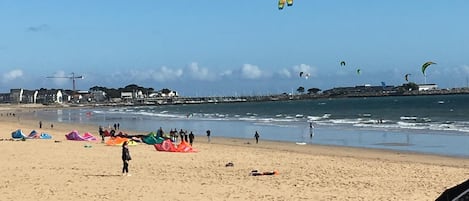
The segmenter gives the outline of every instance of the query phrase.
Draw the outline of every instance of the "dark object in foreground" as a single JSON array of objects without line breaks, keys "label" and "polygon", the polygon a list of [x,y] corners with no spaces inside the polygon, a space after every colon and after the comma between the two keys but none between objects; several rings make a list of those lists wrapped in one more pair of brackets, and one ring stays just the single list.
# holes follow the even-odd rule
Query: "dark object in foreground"
[{"label": "dark object in foreground", "polygon": [[468,180],[446,190],[434,201],[469,201],[469,178]]},{"label": "dark object in foreground", "polygon": [[260,172],[257,170],[252,170],[250,174],[250,176],[257,176],[272,175],[278,175],[278,171],[275,170],[273,171]]}]

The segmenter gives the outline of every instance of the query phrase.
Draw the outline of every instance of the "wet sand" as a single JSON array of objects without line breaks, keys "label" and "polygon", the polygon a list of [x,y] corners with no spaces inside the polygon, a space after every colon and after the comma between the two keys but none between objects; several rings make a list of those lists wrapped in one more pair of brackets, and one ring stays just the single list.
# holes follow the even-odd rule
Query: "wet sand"
[{"label": "wet sand", "polygon": [[[208,144],[205,136],[196,136],[194,146],[198,153],[177,153],[157,152],[153,146],[143,144],[129,147],[133,158],[129,167],[132,176],[122,176],[121,148],[97,143],[67,141],[63,136],[72,130],[77,130],[81,133],[90,132],[97,137],[97,125],[67,124],[52,122],[43,122],[43,128],[39,129],[38,119],[34,118],[34,110],[44,109],[40,106],[9,106],[0,106],[0,139],[0,159],[2,163],[0,190],[2,196],[1,200],[185,200],[433,200],[448,187],[455,185],[469,178],[469,159],[443,156],[383,150],[313,145],[297,145],[293,143],[266,141],[260,140],[259,145],[252,139],[212,138],[212,142]],[[32,130],[49,133],[54,137],[50,140],[29,139],[25,141],[10,141],[12,131],[21,128],[26,135]],[[249,176],[251,170],[268,171],[278,171],[279,175],[265,176]],[[234,167],[224,167],[229,162],[233,162]],[[16,113],[14,117],[4,115],[10,112]],[[54,128],[50,128],[50,123],[54,123]]]}]

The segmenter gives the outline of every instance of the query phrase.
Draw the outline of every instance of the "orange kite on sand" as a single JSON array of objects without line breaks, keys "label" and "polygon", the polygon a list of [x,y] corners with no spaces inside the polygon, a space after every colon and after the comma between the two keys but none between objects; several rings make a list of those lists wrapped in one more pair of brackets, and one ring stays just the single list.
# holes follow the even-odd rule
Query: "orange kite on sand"
[{"label": "orange kite on sand", "polygon": [[112,137],[106,141],[105,144],[111,146],[117,145],[121,145],[126,141],[128,141],[128,145],[136,145],[138,144],[134,141],[127,138],[119,137]]},{"label": "orange kite on sand", "polygon": [[162,142],[163,143],[155,144],[154,145],[154,146],[157,151],[176,152],[188,153],[193,152],[197,152],[190,144],[184,141],[182,141],[179,145],[175,146],[171,141],[170,139],[167,139]]}]

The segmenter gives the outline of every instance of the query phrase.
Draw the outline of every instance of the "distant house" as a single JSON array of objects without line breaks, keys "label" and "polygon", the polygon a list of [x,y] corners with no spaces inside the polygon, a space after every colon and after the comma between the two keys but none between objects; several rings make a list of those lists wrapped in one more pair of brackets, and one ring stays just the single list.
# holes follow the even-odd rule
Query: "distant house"
[{"label": "distant house", "polygon": [[121,99],[124,100],[129,100],[133,99],[134,95],[133,97],[133,92],[121,92]]},{"label": "distant house", "polygon": [[23,93],[22,94],[20,103],[27,103],[25,104],[32,103],[36,103],[36,99],[38,92],[35,90],[23,90]]},{"label": "distant house", "polygon": [[72,95],[73,100],[72,101],[76,103],[80,103],[91,102],[92,100],[92,93],[88,91],[82,90],[78,91],[75,92],[71,91],[69,92],[74,95]]},{"label": "distant house", "polygon": [[21,103],[23,98],[23,89],[11,89],[10,92],[10,102],[13,103]]},{"label": "distant house", "polygon": [[166,93],[161,92],[161,96],[164,97],[178,97],[178,93],[175,91],[171,91],[173,90],[169,91],[170,92]]},{"label": "distant house", "polygon": [[[42,88],[38,90],[13,89],[11,89],[9,94],[0,95],[0,102],[5,103],[12,103],[33,104],[63,104],[64,102],[68,102],[74,97],[65,92],[60,89],[46,89]],[[83,96],[87,97],[88,92],[80,94],[77,94],[77,98]]]},{"label": "distant house", "polygon": [[61,90],[53,89],[49,90],[45,89],[40,89],[42,90],[37,91],[35,98],[35,102],[33,103],[45,104],[49,104],[54,103],[63,104],[64,100],[63,94]]},{"label": "distant house", "polygon": [[99,90],[95,91],[92,91],[90,92],[93,100],[97,102],[103,102],[107,100],[106,93],[106,92]]},{"label": "distant house", "polygon": [[423,91],[434,90],[438,89],[438,85],[434,84],[420,84],[419,86],[418,84],[419,91]]},{"label": "distant house", "polygon": [[0,93],[0,103],[9,103],[11,102],[10,97],[10,93]]},{"label": "distant house", "polygon": [[164,90],[162,90],[149,94],[148,97],[151,98],[166,97],[164,98],[173,97],[177,97],[179,96],[177,92],[172,90],[162,89]]},{"label": "distant house", "polygon": [[10,92],[10,94],[8,102],[13,103],[35,103],[37,94],[37,91],[32,90],[18,89],[11,89]]}]

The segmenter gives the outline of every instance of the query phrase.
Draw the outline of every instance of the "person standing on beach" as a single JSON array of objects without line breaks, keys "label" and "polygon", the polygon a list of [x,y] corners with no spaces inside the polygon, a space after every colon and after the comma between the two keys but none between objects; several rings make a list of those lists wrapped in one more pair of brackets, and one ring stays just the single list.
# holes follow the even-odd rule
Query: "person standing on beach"
[{"label": "person standing on beach", "polygon": [[157,138],[163,137],[164,132],[161,126],[157,131],[156,135],[156,139]]},{"label": "person standing on beach", "polygon": [[206,132],[208,140],[208,143],[212,142],[211,141],[210,137],[211,133],[210,129],[209,131],[208,129]]},{"label": "person standing on beach", "polygon": [[188,137],[187,130],[185,130],[184,133],[184,138],[185,142],[188,142]]},{"label": "person standing on beach", "polygon": [[195,136],[194,135],[192,131],[191,131],[188,137],[189,137],[189,142],[191,146],[192,146],[194,139]]},{"label": "person standing on beach", "polygon": [[104,143],[105,139],[104,140],[105,135],[104,137],[104,131],[102,126],[100,124],[99,128],[98,133],[99,131],[99,135],[100,135],[102,139],[102,143]]},{"label": "person standing on beach", "polygon": [[39,128],[42,128],[42,121],[39,121]]},{"label": "person standing on beach", "polygon": [[181,142],[184,141],[184,132],[181,128],[179,132],[180,140]]},{"label": "person standing on beach", "polygon": [[310,127],[309,125],[310,131],[310,137],[311,139],[314,135],[314,127],[312,122],[310,122]]},{"label": "person standing on beach", "polygon": [[122,155],[123,165],[122,172],[123,176],[127,175],[128,176],[132,176],[127,172],[129,172],[128,168],[129,164],[129,162],[131,159],[130,153],[128,147],[128,141],[124,141],[123,145],[122,146]]},{"label": "person standing on beach", "polygon": [[259,131],[256,131],[254,136],[256,141],[256,144],[258,144],[258,141],[260,136],[258,132]]}]

